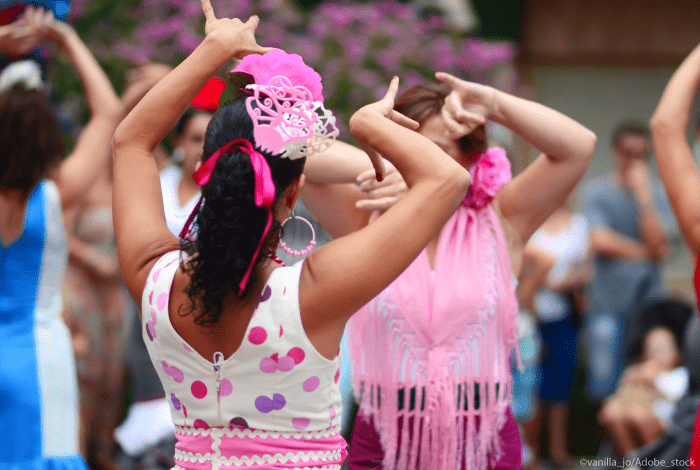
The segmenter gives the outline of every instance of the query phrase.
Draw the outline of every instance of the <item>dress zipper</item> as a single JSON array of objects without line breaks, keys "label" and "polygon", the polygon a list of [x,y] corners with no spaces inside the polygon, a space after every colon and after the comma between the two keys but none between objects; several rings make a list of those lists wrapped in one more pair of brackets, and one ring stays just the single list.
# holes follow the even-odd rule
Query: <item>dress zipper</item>
[{"label": "dress zipper", "polygon": [[213,366],[216,378],[217,384],[217,401],[219,400],[221,387],[220,370],[221,366],[224,360],[224,355],[220,352],[215,352],[213,357],[214,359],[214,364]]}]

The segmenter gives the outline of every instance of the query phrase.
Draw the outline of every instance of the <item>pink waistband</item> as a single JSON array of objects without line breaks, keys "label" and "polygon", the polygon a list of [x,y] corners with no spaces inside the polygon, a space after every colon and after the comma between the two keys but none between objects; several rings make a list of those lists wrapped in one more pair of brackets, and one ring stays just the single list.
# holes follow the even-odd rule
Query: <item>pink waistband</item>
[{"label": "pink waistband", "polygon": [[225,428],[195,429],[191,427],[178,426],[175,435],[177,439],[175,455],[176,466],[186,470],[210,470],[215,466],[222,470],[253,467],[257,470],[268,469],[291,469],[300,468],[339,469],[347,454],[345,441],[339,432],[338,427],[319,432],[272,432],[249,429]]}]

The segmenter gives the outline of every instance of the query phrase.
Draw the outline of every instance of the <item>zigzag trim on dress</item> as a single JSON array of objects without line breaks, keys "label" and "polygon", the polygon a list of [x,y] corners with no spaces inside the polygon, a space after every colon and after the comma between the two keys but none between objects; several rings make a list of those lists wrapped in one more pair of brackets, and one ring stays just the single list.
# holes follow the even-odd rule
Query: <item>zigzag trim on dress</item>
[{"label": "zigzag trim on dress", "polygon": [[[305,464],[311,461],[322,463],[334,460],[340,460],[342,457],[342,450],[322,452],[313,452],[315,451],[293,453],[289,452],[283,456],[280,452],[274,455],[269,454],[248,456],[243,458],[233,457],[227,459],[222,457],[216,457],[210,453],[203,455],[199,453],[195,454],[181,451],[176,448],[174,458],[183,462],[202,463],[210,461],[215,464],[222,465],[250,466],[260,464],[264,464],[285,463],[290,462],[297,463],[302,460]],[[336,468],[340,468],[339,464]]]},{"label": "zigzag trim on dress", "polygon": [[289,432],[256,430],[248,428],[242,430],[239,428],[222,428],[196,429],[190,426],[175,425],[175,433],[190,436],[221,436],[245,438],[274,438],[295,439],[299,440],[304,439],[308,440],[315,439],[325,439],[335,437],[340,435],[340,425],[336,425],[330,428],[324,430],[303,432]]}]

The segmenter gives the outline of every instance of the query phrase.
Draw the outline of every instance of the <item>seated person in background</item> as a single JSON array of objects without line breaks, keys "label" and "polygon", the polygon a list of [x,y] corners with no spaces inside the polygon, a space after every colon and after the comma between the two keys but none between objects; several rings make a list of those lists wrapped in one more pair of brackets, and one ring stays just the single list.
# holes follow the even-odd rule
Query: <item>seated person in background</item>
[{"label": "seated person in background", "polygon": [[689,384],[689,375],[687,369],[681,365],[682,357],[677,338],[669,328],[657,327],[650,330],[645,336],[641,361],[627,367],[623,373],[619,386],[615,394],[606,400],[599,414],[599,422],[612,435],[618,452],[623,456],[639,447],[649,444],[666,432],[666,427],[678,401],[687,392]]}]

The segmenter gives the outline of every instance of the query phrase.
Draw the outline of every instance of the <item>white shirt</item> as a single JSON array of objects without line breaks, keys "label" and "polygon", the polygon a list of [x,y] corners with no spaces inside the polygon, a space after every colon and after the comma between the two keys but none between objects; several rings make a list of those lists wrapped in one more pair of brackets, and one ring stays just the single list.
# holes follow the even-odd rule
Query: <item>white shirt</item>
[{"label": "white shirt", "polygon": [[196,195],[188,201],[185,205],[181,207],[179,202],[178,189],[182,176],[182,168],[175,166],[171,166],[160,172],[160,180],[167,226],[175,236],[179,235],[187,219],[199,200],[200,194]]}]

